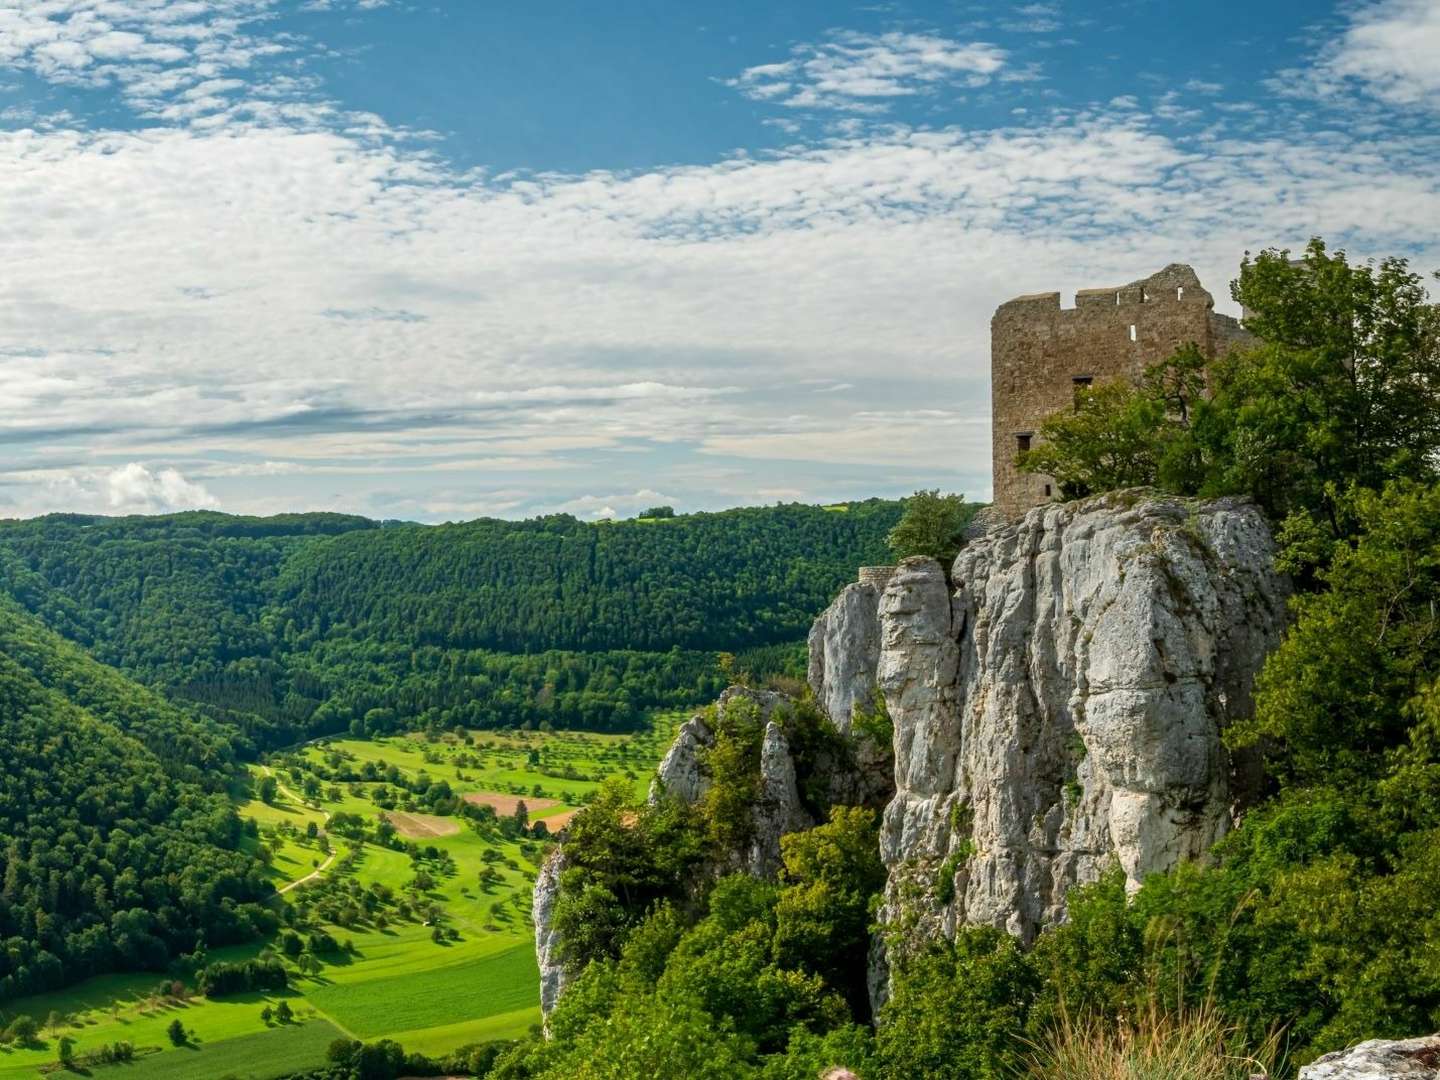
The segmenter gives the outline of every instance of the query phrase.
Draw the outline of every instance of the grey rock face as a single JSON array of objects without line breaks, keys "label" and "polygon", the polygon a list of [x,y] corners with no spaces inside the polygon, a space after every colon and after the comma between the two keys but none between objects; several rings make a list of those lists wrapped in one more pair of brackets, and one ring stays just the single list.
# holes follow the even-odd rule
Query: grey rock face
[{"label": "grey rock face", "polygon": [[[786,833],[812,827],[816,823],[805,810],[800,797],[794,761],[781,727],[768,717],[789,700],[784,694],[733,685],[722,693],[715,706],[720,719],[740,702],[754,706],[766,724],[762,739],[760,759],[760,793],[752,809],[753,839],[746,851],[716,853],[716,872],[727,872],[742,869],[759,878],[773,878],[780,868],[780,837]],[[650,791],[650,801],[657,801],[663,791],[692,804],[701,800],[712,785],[705,756],[715,742],[715,735],[701,714],[684,723],[660,765]]]},{"label": "grey rock face", "polygon": [[879,600],[884,588],[899,570],[895,567],[863,567],[860,581],[845,587],[830,607],[817,618],[809,634],[808,683],[816,702],[838,732],[849,739],[852,754],[849,763],[834,763],[830,770],[830,801],[834,803],[880,807],[887,803],[894,793],[893,753],[888,738],[879,746],[867,733],[855,730],[853,721],[857,710],[869,712],[876,708],[880,654],[880,627]]},{"label": "grey rock face", "polygon": [[703,751],[714,744],[714,734],[698,714],[683,724],[659,766],[650,787],[649,802],[656,803],[662,792],[667,792],[687,803],[693,804],[699,801],[710,787],[710,778],[702,763]]},{"label": "grey rock face", "polygon": [[954,932],[958,923],[993,925],[1026,939],[1063,917],[1067,889],[1095,879],[1117,861],[1133,890],[1150,874],[1203,854],[1229,828],[1243,785],[1219,737],[1226,724],[1251,712],[1253,677],[1283,629],[1288,583],[1274,570],[1272,537],[1256,508],[1233,499],[1201,503],[1117,493],[1089,501],[1036,508],[1015,524],[993,528],[962,550],[952,571],[953,593],[934,560],[906,560],[879,600],[881,651],[876,674],[894,724],[896,795],[886,809],[880,851],[890,873],[882,919],[911,928],[910,940]]},{"label": "grey rock face", "polygon": [[732,703],[743,702],[752,704],[757,708],[762,719],[768,719],[775,709],[787,703],[791,700],[787,695],[775,691],[759,690],[737,685],[732,685],[722,692],[716,703],[717,711],[722,718]]},{"label": "grey rock face", "polygon": [[808,682],[816,701],[840,733],[849,734],[856,704],[868,709],[873,699],[880,651],[878,609],[880,592],[870,583],[854,583],[845,587],[834,602],[814,623],[808,638],[809,651]]},{"label": "grey rock face", "polygon": [[563,848],[556,848],[541,866],[532,893],[532,915],[535,931],[536,953],[540,976],[540,996],[542,1015],[547,1016],[554,1007],[567,982],[565,968],[559,957],[560,940],[552,925],[554,906],[560,892],[560,875],[564,867]]},{"label": "grey rock face", "polygon": [[753,876],[763,879],[773,878],[780,869],[780,838],[787,833],[813,827],[815,823],[802,806],[796,779],[796,774],[788,743],[780,728],[773,720],[766,724],[762,742],[760,765],[760,796],[752,811],[754,824],[754,836],[746,861],[746,870]]},{"label": "grey rock face", "polygon": [[1422,1080],[1434,1080],[1440,1076],[1440,1035],[1398,1041],[1372,1040],[1346,1050],[1325,1055],[1299,1071],[1299,1080]]}]

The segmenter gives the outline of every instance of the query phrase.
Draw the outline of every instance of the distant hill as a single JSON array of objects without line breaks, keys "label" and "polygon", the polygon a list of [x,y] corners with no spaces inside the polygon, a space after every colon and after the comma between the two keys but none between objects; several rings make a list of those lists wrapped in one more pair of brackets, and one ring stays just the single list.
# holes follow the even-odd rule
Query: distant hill
[{"label": "distant hill", "polygon": [[264,747],[336,730],[383,731],[403,723],[485,726],[526,723],[613,730],[632,728],[647,708],[703,702],[724,683],[715,653],[733,652],[757,675],[796,668],[799,643],[811,621],[860,564],[886,561],[885,536],[902,512],[898,501],[869,500],[831,508],[795,504],[637,521],[587,523],[563,514],[519,522],[488,519],[431,527],[322,513],[251,519],[210,512],[124,518],[66,515],[0,523],[0,584],[30,612],[101,660],[243,731],[247,741]]}]

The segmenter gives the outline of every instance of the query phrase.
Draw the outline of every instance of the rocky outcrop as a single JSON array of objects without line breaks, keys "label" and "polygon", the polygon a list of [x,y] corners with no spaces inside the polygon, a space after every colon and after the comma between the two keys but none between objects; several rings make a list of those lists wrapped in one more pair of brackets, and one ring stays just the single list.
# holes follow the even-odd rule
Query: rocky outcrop
[{"label": "rocky outcrop", "polygon": [[1325,1055],[1299,1071],[1299,1080],[1423,1080],[1434,1080],[1440,1076],[1440,1035],[1398,1041],[1372,1040],[1346,1050]]},{"label": "rocky outcrop", "polygon": [[847,769],[836,765],[830,786],[830,802],[851,805],[884,806],[894,794],[893,750],[890,736],[878,726],[873,730],[857,730],[857,714],[875,717],[885,704],[878,692],[877,676],[880,657],[879,598],[896,573],[896,567],[861,567],[860,580],[845,587],[828,609],[817,618],[809,634],[808,684],[816,704],[829,719],[835,730],[848,740],[851,752]]},{"label": "rocky outcrop", "polygon": [[840,733],[849,734],[856,706],[867,708],[872,707],[876,686],[876,672],[880,652],[878,606],[881,589],[869,582],[861,581],[846,586],[827,610],[815,621],[809,634],[808,683],[817,703]]},{"label": "rocky outcrop", "polygon": [[540,978],[540,1002],[543,1016],[548,1016],[563,990],[567,981],[565,967],[560,958],[559,937],[553,926],[553,911],[560,889],[560,875],[564,868],[563,848],[557,848],[551,852],[542,865],[533,888],[532,899],[532,917],[535,929],[536,955]]},{"label": "rocky outcrop", "polygon": [[704,752],[714,744],[714,736],[702,716],[696,715],[682,725],[658,768],[650,788],[649,798],[651,803],[656,803],[663,791],[690,804],[698,802],[710,788],[710,777],[702,763]]},{"label": "rocky outcrop", "polygon": [[[751,810],[753,824],[751,845],[744,851],[717,853],[715,870],[720,873],[740,869],[760,878],[773,878],[780,868],[780,837],[789,832],[812,827],[816,823],[803,806],[790,747],[780,726],[768,717],[791,699],[777,692],[733,686],[722,693],[715,706],[717,722],[740,703],[754,708],[765,723],[760,752],[759,793]],[[697,714],[683,725],[661,763],[649,794],[652,803],[666,794],[692,804],[700,801],[712,785],[705,755],[715,742],[715,735],[703,714]]]},{"label": "rocky outcrop", "polygon": [[1235,805],[1245,797],[1245,774],[1220,743],[1223,727],[1251,711],[1253,677],[1284,626],[1287,584],[1274,568],[1272,539],[1258,510],[1242,501],[1193,502],[1121,492],[1085,502],[1044,506],[970,541],[947,577],[933,559],[908,559],[891,578],[878,604],[880,652],[875,673],[894,726],[896,795],[885,811],[881,843],[889,878],[882,917],[910,941],[953,932],[962,923],[998,926],[1025,940],[1063,917],[1066,892],[1118,863],[1133,890],[1148,875],[1204,853],[1230,826]]},{"label": "rocky outcrop", "polygon": [[[707,751],[714,745],[715,737],[703,714],[696,714],[681,727],[657,770],[649,791],[650,803],[656,802],[663,792],[690,804],[698,803],[711,786],[710,774],[704,760]],[[717,717],[722,720],[727,710],[739,701],[755,707],[762,719],[768,719],[775,709],[789,700],[785,695],[771,691],[732,686],[722,692],[715,705]]]},{"label": "rocky outcrop", "polygon": [[752,843],[745,860],[746,871],[753,876],[764,879],[774,878],[780,868],[780,839],[784,834],[813,827],[815,823],[802,804],[797,783],[795,766],[788,742],[778,724],[770,720],[766,725],[761,746],[759,795],[752,811],[754,826]]}]

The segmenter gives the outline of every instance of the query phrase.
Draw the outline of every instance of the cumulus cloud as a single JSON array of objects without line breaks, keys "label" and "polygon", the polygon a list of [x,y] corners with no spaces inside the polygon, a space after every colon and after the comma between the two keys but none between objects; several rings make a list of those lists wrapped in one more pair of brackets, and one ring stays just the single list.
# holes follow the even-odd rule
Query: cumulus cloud
[{"label": "cumulus cloud", "polygon": [[792,108],[812,108],[862,112],[883,112],[887,99],[927,93],[942,85],[983,86],[1005,67],[1007,53],[996,45],[980,42],[961,42],[930,34],[898,32],[871,34],[848,31],[835,33],[822,42],[796,45],[788,61],[752,66],[726,83],[753,100],[772,102]]},{"label": "cumulus cloud", "polygon": [[117,467],[85,466],[0,470],[0,504],[5,513],[26,516],[62,511],[107,514],[154,513],[219,507],[220,503],[203,485],[189,480],[173,467],[152,468],[138,461]]},{"label": "cumulus cloud", "polygon": [[166,467],[155,472],[138,462],[132,462],[109,473],[105,481],[108,504],[112,510],[122,513],[150,513],[215,507],[220,504],[202,485],[189,482],[175,469]]},{"label": "cumulus cloud", "polygon": [[1348,26],[1336,41],[1323,50],[1313,71],[1299,74],[1317,92],[1328,97],[1357,85],[1388,104],[1440,111],[1440,3],[1435,0],[1379,0],[1353,9]]}]

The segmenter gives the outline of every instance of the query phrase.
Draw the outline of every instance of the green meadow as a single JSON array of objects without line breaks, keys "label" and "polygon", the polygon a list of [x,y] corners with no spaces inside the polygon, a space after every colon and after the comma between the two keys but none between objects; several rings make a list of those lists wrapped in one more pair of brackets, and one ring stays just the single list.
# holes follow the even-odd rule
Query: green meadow
[{"label": "green meadow", "polygon": [[[72,1038],[77,1058],[120,1040],[134,1045],[139,1056],[126,1064],[88,1066],[91,1075],[118,1080],[217,1080],[223,1076],[259,1080],[320,1062],[334,1038],[393,1039],[409,1049],[439,1055],[468,1044],[519,1037],[539,1021],[538,985],[529,908],[532,882],[547,845],[543,841],[480,829],[460,815],[432,815],[425,808],[398,806],[389,813],[414,851],[351,841],[326,829],[333,815],[345,812],[372,823],[381,817],[375,790],[390,782],[336,782],[332,766],[338,758],[351,771],[370,761],[411,784],[422,772],[433,781],[445,780],[457,796],[472,794],[538,803],[530,820],[566,820],[609,777],[622,777],[641,795],[684,714],[655,715],[648,731],[628,736],[528,731],[415,733],[375,740],[337,739],[315,743],[251,770],[257,784],[268,768],[279,783],[270,803],[248,797],[236,809],[255,825],[246,845],[266,852],[277,889],[320,872],[276,901],[307,913],[333,912],[345,921],[323,921],[323,928],[342,946],[308,974],[291,963],[290,990],[279,994],[246,993],[213,1000],[199,996],[187,977],[181,997],[172,996],[165,973],[102,976],[65,991],[8,1003],[2,1015],[57,1019],[30,1047],[0,1047],[0,1080],[36,1076],[41,1066],[55,1062],[60,1037]],[[213,951],[209,959],[242,960],[257,956],[271,942]],[[165,1030],[178,1017],[191,1037],[185,1047],[173,1047]],[[396,905],[369,912],[361,902],[369,895],[394,896]],[[289,1024],[261,1017],[284,1000],[295,1017]]]}]

